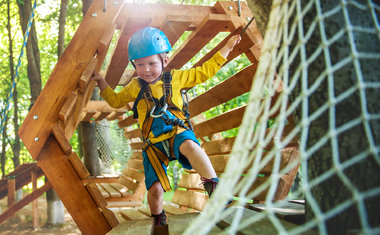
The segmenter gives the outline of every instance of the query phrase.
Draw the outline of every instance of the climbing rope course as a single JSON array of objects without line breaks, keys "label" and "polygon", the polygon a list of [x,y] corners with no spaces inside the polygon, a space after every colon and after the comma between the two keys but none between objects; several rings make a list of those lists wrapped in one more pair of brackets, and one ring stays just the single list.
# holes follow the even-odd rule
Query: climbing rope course
[{"label": "climbing rope course", "polygon": [[[244,118],[233,149],[229,162],[217,188],[202,214],[190,225],[185,234],[207,234],[224,216],[233,215],[233,222],[224,232],[228,234],[236,234],[240,229],[258,223],[265,218],[269,219],[280,234],[299,234],[315,227],[322,234],[336,234],[341,228],[331,228],[330,221],[340,221],[341,227],[365,234],[380,234],[380,227],[378,216],[380,189],[380,156],[380,109],[378,101],[380,97],[380,72],[377,68],[380,63],[380,27],[379,23],[380,7],[377,1],[340,1],[304,0],[288,1],[274,0],[272,6],[259,64],[256,72]],[[306,223],[288,231],[274,213],[275,203],[272,199],[281,176],[299,164],[301,163],[302,184],[294,196],[304,195],[306,203]],[[243,205],[246,201],[268,189],[265,205],[267,209],[265,213],[261,213],[243,220],[243,210],[224,207],[233,196],[238,196],[237,205]],[[297,136],[299,140],[299,148],[300,158],[284,169],[280,169],[281,151]],[[275,161],[271,177],[259,187],[250,192],[250,186],[256,179],[261,169],[271,160]],[[295,127],[291,130],[285,131],[287,120],[291,117],[295,118]],[[266,123],[274,113],[279,113],[269,131]],[[282,90],[275,104],[271,106],[272,97],[281,85]],[[274,145],[269,152],[264,149],[273,139]],[[242,173],[249,177],[240,180]],[[340,194],[346,195],[337,200]]]},{"label": "climbing rope course", "polygon": [[8,97],[7,97],[4,108],[1,113],[1,118],[0,133],[2,133],[5,126],[6,120],[9,112],[10,106],[10,102],[13,96],[14,91],[17,83],[17,79],[19,74],[19,69],[21,65],[21,60],[24,54],[24,48],[26,47],[28,39],[31,26],[32,26],[35,14],[35,10],[37,5],[37,1],[34,1],[34,5],[33,6],[29,17],[28,22],[23,39],[23,42],[18,60],[17,66],[16,66],[14,75],[11,79],[11,85]]}]

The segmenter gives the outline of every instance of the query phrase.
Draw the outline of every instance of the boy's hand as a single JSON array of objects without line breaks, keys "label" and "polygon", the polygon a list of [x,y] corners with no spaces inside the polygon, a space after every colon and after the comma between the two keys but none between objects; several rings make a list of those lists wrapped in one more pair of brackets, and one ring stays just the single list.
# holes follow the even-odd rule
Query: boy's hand
[{"label": "boy's hand", "polygon": [[98,86],[102,92],[108,85],[108,84],[105,80],[99,73],[100,72],[94,71],[94,73],[92,77],[91,76],[91,80],[93,80],[97,82]]},{"label": "boy's hand", "polygon": [[238,34],[233,36],[227,41],[227,42],[224,47],[220,50],[220,52],[224,58],[227,58],[230,52],[231,52],[235,45],[236,45],[240,42],[241,38],[240,34]]}]

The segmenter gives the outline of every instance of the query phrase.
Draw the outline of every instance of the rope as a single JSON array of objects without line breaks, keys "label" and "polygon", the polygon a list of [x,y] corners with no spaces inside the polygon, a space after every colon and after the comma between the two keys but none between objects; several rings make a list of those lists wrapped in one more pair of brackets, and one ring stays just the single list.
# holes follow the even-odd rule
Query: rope
[{"label": "rope", "polygon": [[24,53],[24,48],[25,48],[27,44],[27,40],[29,36],[30,29],[34,19],[34,12],[37,5],[37,0],[35,0],[28,22],[25,34],[23,39],[23,43],[21,49],[20,56],[19,56],[17,65],[15,71],[15,73],[11,80],[12,83],[9,94],[7,98],[5,103],[6,103],[5,107],[1,114],[1,118],[0,133],[4,132],[3,131],[4,125],[8,115],[10,106],[10,100],[12,99],[13,95],[17,82],[16,80],[18,76],[19,72],[19,68],[21,65],[21,58],[23,57]]}]

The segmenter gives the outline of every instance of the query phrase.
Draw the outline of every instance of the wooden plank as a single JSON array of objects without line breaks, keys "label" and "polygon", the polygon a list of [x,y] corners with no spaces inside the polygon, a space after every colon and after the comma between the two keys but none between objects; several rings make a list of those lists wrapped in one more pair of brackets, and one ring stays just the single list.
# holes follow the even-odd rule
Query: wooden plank
[{"label": "wooden plank", "polygon": [[[97,50],[97,58],[102,61],[104,60],[107,54],[111,42],[117,26],[114,22],[106,31],[99,42],[99,44]],[[102,65],[103,64],[98,64],[95,69],[98,71],[101,69]]]},{"label": "wooden plank", "polygon": [[108,233],[106,234],[111,235],[134,235],[138,234],[142,235],[147,234],[145,235],[151,234],[152,227],[153,223],[153,218],[146,218],[144,219],[132,221],[126,221],[120,224],[114,228]]},{"label": "wooden plank", "polygon": [[131,156],[130,159],[136,159],[143,160],[142,151],[140,150],[136,151],[134,151]]},{"label": "wooden plank", "polygon": [[104,119],[109,115],[111,115],[109,114],[113,111],[102,111],[100,115],[96,117],[94,116],[95,121],[99,121]]},{"label": "wooden plank", "polygon": [[139,187],[139,183],[134,182],[133,180],[123,175],[121,175],[120,178],[119,183],[125,186],[130,190],[133,192]]},{"label": "wooden plank", "polygon": [[200,179],[200,175],[198,174],[187,174],[183,173],[180,180],[178,184],[178,188],[179,187],[190,189],[193,189],[204,190],[204,188]]},{"label": "wooden plank", "polygon": [[178,16],[183,15],[192,17],[192,22],[186,30],[194,30],[202,21],[208,14],[217,13],[213,6],[190,5],[176,4],[160,4],[156,3],[152,4],[136,3],[126,3],[122,9],[121,12],[115,22],[119,27],[123,25],[127,18],[133,16],[143,16],[147,17],[160,16],[174,15]]},{"label": "wooden plank", "polygon": [[209,158],[212,164],[214,169],[217,174],[221,174],[225,172],[224,171],[229,159],[229,156],[227,155],[216,155],[212,156],[209,156]]},{"label": "wooden plank", "polygon": [[124,132],[124,137],[127,139],[138,138],[142,138],[142,133],[140,129],[136,129],[126,132]]},{"label": "wooden plank", "polygon": [[[33,222],[33,229],[38,229],[39,227],[39,221],[38,204],[38,200],[33,200],[32,203]],[[31,173],[32,189],[33,192],[37,190],[38,189],[37,184],[37,174],[36,170],[33,170],[29,173]]]},{"label": "wooden plank", "polygon": [[120,193],[122,197],[126,196],[130,193],[128,193],[128,189],[124,186],[118,183],[109,183],[109,185],[113,187],[116,191]]},{"label": "wooden plank", "polygon": [[112,185],[105,183],[100,183],[101,186],[109,193],[111,197],[118,197],[118,198],[122,197],[122,194],[113,187],[112,186]]},{"label": "wooden plank", "polygon": [[66,139],[65,134],[60,125],[58,123],[54,125],[53,125],[52,129],[52,133],[56,139],[63,151],[66,155],[67,155],[71,154],[72,150],[72,147],[69,141]]},{"label": "wooden plank", "polygon": [[90,121],[96,113],[98,111],[94,110],[84,110],[83,112],[84,114],[81,120],[82,121]]},{"label": "wooden plank", "polygon": [[195,125],[193,126],[195,134],[199,137],[210,136],[214,134],[234,128],[240,126],[242,118],[244,114],[245,108],[247,106],[243,106],[226,112],[225,113],[213,118]]},{"label": "wooden plank", "polygon": [[124,209],[120,210],[120,213],[125,220],[135,220],[148,218],[149,217],[135,209],[131,208],[129,209]]},{"label": "wooden plank", "polygon": [[101,208],[105,208],[107,205],[107,203],[104,198],[103,194],[100,190],[95,183],[87,183],[85,187],[95,202],[98,207]]},{"label": "wooden plank", "polygon": [[228,79],[210,89],[204,93],[196,97],[189,102],[189,112],[194,116],[196,116],[203,112],[208,110],[218,105],[226,102],[238,96],[250,91],[250,90],[255,72],[256,72],[257,64],[251,65],[245,68]]},{"label": "wooden plank", "polygon": [[123,172],[123,175],[132,179],[133,180],[135,180],[137,182],[143,182],[145,180],[145,176],[143,172],[137,170],[132,168],[125,168]]},{"label": "wooden plank", "polygon": [[[197,217],[199,213],[187,213],[189,214],[184,214],[172,215],[168,217],[169,230],[169,234],[172,235],[180,235],[184,234],[185,231],[196,218]],[[206,234],[212,235],[216,235],[223,234],[223,230],[217,227],[215,227]]]},{"label": "wooden plank", "polygon": [[[106,233],[111,229],[108,223],[103,216],[91,196],[88,192],[66,156],[61,149],[53,136],[52,136],[47,140],[46,144],[37,158],[38,164],[45,174],[54,188],[61,200],[83,234],[91,234]],[[92,225],[97,224],[96,228]]]},{"label": "wooden plank", "polygon": [[67,125],[67,120],[70,115],[72,115],[73,110],[75,105],[77,101],[77,94],[76,92],[72,92],[68,97],[65,102],[59,114],[59,119],[62,120],[65,126]]},{"label": "wooden plank", "polygon": [[[123,22],[123,24],[120,35],[109,65],[107,69],[107,73],[105,77],[107,82],[113,90],[117,86],[122,75],[129,62],[127,58],[128,52],[128,43],[130,38],[135,31],[143,27],[149,26],[152,20],[152,18],[148,16],[148,18],[142,18],[142,17],[134,19],[126,19],[126,22]],[[129,16],[130,14],[125,15]]]},{"label": "wooden plank", "polygon": [[7,206],[9,207],[14,204],[15,200],[15,196],[16,180],[15,178],[8,178],[7,182],[8,186],[8,191],[7,189],[8,194],[7,197],[8,195]]},{"label": "wooden plank", "polygon": [[[88,63],[96,52],[99,41],[106,30],[111,25],[113,20],[118,14],[119,6],[110,3],[106,12],[102,12],[104,2],[98,0],[94,1],[83,20],[70,43],[60,58],[38,98],[22,124],[19,131],[19,135],[25,145],[33,158],[35,160],[50,135],[52,127],[58,119],[59,113],[66,99],[71,92],[76,89],[79,79]],[[93,13],[97,13],[97,17],[92,16]]]},{"label": "wooden plank", "polygon": [[193,191],[185,191],[177,189],[175,192],[171,201],[176,204],[192,208],[198,210],[202,211],[208,200],[208,196],[204,194]]},{"label": "wooden plank", "polygon": [[[297,203],[294,203],[286,201],[279,201],[275,203],[274,203],[272,207],[272,210],[276,216],[277,217],[281,219],[292,223],[299,224],[303,224],[305,221],[305,206],[301,204]],[[251,204],[247,207],[250,209],[259,212],[266,211],[267,209],[267,205],[265,204]]]},{"label": "wooden plank", "polygon": [[6,220],[10,217],[15,213],[27,205],[32,201],[36,199],[48,190],[51,189],[51,185],[50,182],[46,182],[43,186],[34,191],[30,194],[29,194],[19,201],[9,206],[7,210],[0,214],[0,224]]},{"label": "wooden plank", "polygon": [[108,198],[107,200],[107,204],[108,202],[107,208],[124,207],[138,207],[142,206],[142,199],[136,197],[136,195],[132,195],[132,193],[130,196],[115,200],[113,200],[117,198]]},{"label": "wooden plank", "polygon": [[112,228],[117,227],[115,226],[119,225],[119,221],[116,217],[113,211],[109,209],[105,208],[102,208],[101,211],[104,216],[109,224]]},{"label": "wooden plank", "polygon": [[166,68],[168,70],[175,69],[179,69],[187,62],[192,58],[213,38],[220,32],[224,29],[230,25],[231,20],[228,16],[219,14],[211,14],[206,17],[202,23],[186,40],[176,51],[171,58]]},{"label": "wooden plank", "polygon": [[141,142],[132,142],[131,144],[130,142],[130,148],[131,146],[132,150],[136,151],[134,150],[141,150],[143,146],[143,143]]},{"label": "wooden plank", "polygon": [[72,152],[68,157],[70,162],[78,175],[82,180],[87,178],[91,175],[90,174],[88,170],[84,165],[77,154],[75,153],[77,152]]},{"label": "wooden plank", "polygon": [[104,177],[96,176],[90,176],[83,179],[82,181],[84,184],[91,183],[117,183],[119,179],[119,175],[117,176]]},{"label": "wooden plank", "polygon": [[206,142],[202,143],[202,148],[204,149],[208,156],[214,155],[229,154],[231,151],[233,146],[234,140],[235,142],[235,137],[230,137],[232,138],[227,138],[215,140],[208,142]]},{"label": "wooden plank", "polygon": [[163,209],[164,209],[167,215],[177,215],[186,213],[186,211],[172,205],[165,204],[164,206],[163,204]]},{"label": "wooden plank", "polygon": [[138,120],[133,118],[133,116],[128,116],[128,117],[118,122],[119,129],[120,128],[126,127],[137,123],[138,123]]},{"label": "wooden plank", "polygon": [[131,159],[127,162],[127,166],[131,168],[137,169],[141,170],[139,169],[144,169],[143,165],[143,161],[138,159]]},{"label": "wooden plank", "polygon": [[[259,219],[255,222],[243,227],[243,228],[239,229],[238,233],[241,234],[277,234],[278,231],[269,218],[264,216],[263,218]],[[221,222],[216,224],[223,229],[229,227],[234,219],[234,215],[236,214],[238,210],[243,210],[243,213],[241,221],[245,221],[246,219],[250,219],[253,217],[259,218],[261,212],[258,212],[240,207],[231,207],[232,213],[224,215]],[[287,230],[296,229],[297,225],[290,223],[286,221],[280,220],[281,225]]]},{"label": "wooden plank", "polygon": [[79,80],[78,87],[79,85],[79,90],[83,93],[94,72],[96,66],[98,62],[98,60],[96,57],[92,57],[87,65],[84,70],[84,71],[81,76]]},{"label": "wooden plank", "polygon": [[171,45],[174,45],[186,30],[192,22],[192,18],[191,16],[182,14],[183,15],[167,15],[166,20],[165,20],[163,25],[160,26],[160,29],[164,32],[168,39]]}]

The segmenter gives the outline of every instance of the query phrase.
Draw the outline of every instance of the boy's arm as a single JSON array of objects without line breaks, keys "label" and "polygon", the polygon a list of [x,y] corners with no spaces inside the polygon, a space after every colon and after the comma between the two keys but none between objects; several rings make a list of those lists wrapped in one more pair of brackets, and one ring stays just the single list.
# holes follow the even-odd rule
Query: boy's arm
[{"label": "boy's arm", "polygon": [[91,79],[97,82],[98,86],[101,92],[102,91],[108,86],[108,84],[104,78],[98,73],[100,72],[95,71]]},{"label": "boy's arm", "polygon": [[225,58],[227,58],[230,52],[231,52],[235,45],[239,43],[241,39],[241,38],[240,34],[232,36],[230,39],[229,39],[224,47],[220,49],[220,51],[221,55]]}]

